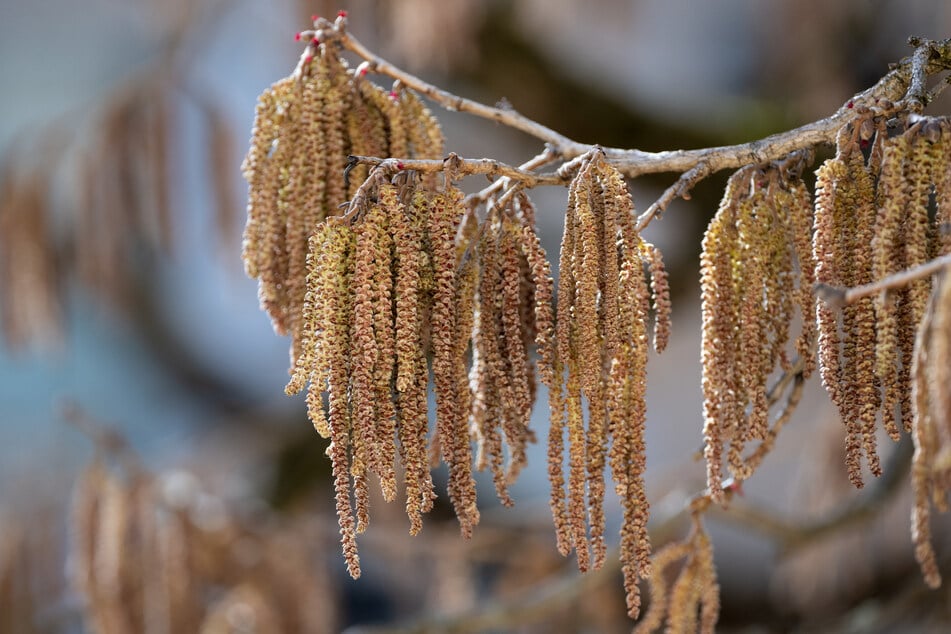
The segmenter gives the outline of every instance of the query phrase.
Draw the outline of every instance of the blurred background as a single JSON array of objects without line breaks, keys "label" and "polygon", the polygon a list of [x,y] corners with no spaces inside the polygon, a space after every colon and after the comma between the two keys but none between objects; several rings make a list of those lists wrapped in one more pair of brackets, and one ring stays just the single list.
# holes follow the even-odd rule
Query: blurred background
[{"label": "blurred background", "polygon": [[[556,555],[550,517],[544,447],[536,445],[515,489],[516,508],[499,508],[487,479],[479,489],[483,520],[472,541],[464,543],[442,497],[418,538],[409,538],[402,506],[375,501],[371,528],[360,540],[364,578],[350,581],[338,550],[329,466],[300,399],[284,397],[289,342],[274,335],[239,258],[246,192],[239,169],[259,92],[294,69],[300,50],[292,37],[312,16],[349,11],[351,32],[383,57],[450,91],[491,104],[505,100],[520,112],[579,141],[653,151],[744,142],[827,116],[908,53],[907,36],[951,37],[951,5],[942,0],[619,1],[531,0],[276,1],[238,0],[39,0],[0,5],[0,584],[0,632],[83,632],[97,629],[84,618],[96,603],[76,588],[83,564],[75,554],[83,486],[99,482],[161,505],[164,525],[179,526],[203,561],[191,567],[200,603],[178,631],[327,631],[435,625],[434,631],[627,632],[619,571],[611,568],[580,583],[573,563]],[[840,424],[815,379],[773,453],[745,489],[746,520],[715,513],[709,521],[722,588],[721,631],[940,632],[951,628],[949,590],[925,591],[913,558],[908,525],[907,444],[882,443],[883,453],[895,453],[887,479],[854,492],[845,478]],[[665,255],[675,295],[673,345],[649,362],[648,481],[657,547],[686,530],[678,518],[686,499],[703,488],[699,346],[698,257],[703,229],[715,210],[727,173],[698,185],[690,202],[678,201],[646,233]],[[540,151],[538,142],[490,123],[434,109],[444,126],[448,149],[463,155],[520,163]],[[554,187],[534,192],[543,246],[556,257],[566,191]],[[644,210],[677,175],[634,182],[635,203]],[[800,540],[763,526],[771,520],[785,526],[834,525]],[[828,518],[871,496],[870,510],[838,525]],[[934,528],[944,565],[951,556],[945,523]],[[533,424],[544,439],[547,419],[542,392]],[[606,506],[614,530],[620,521],[616,499]],[[930,110],[948,113],[947,100]]]}]

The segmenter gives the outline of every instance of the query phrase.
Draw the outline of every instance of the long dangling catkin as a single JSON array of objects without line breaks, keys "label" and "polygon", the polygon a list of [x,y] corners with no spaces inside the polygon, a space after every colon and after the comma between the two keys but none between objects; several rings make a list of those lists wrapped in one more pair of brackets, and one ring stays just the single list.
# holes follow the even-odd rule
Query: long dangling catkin
[{"label": "long dangling catkin", "polygon": [[456,276],[457,262],[455,236],[463,212],[461,191],[451,187],[446,193],[435,195],[430,202],[428,227],[431,245],[434,281],[434,294],[431,320],[432,330],[433,372],[436,394],[437,437],[442,454],[449,467],[449,494],[458,518],[463,536],[469,537],[479,516],[475,498],[474,482],[471,472],[470,447],[465,422],[469,412],[458,412],[456,357]]},{"label": "long dangling catkin", "polygon": [[738,431],[739,413],[734,395],[739,393],[740,387],[737,380],[735,363],[737,343],[736,330],[737,301],[732,277],[733,253],[738,250],[736,224],[736,199],[739,194],[741,179],[736,175],[730,179],[719,209],[707,229],[702,242],[700,283],[701,281],[702,339],[701,354],[704,421],[705,456],[707,464],[707,485],[715,501],[722,501],[722,471],[724,443]]},{"label": "long dangling catkin", "polygon": [[663,258],[660,250],[652,244],[644,243],[648,253],[648,263],[651,281],[651,295],[654,312],[653,347],[658,354],[665,349],[670,338],[671,324],[671,311],[670,292],[667,273],[663,262]]},{"label": "long dangling catkin", "polygon": [[[876,477],[882,473],[876,445],[876,422],[880,399],[874,361],[876,336],[874,306],[871,299],[863,299],[845,308],[843,312],[843,329],[845,333],[842,362],[843,372],[842,379],[844,388],[854,399],[849,415],[856,421],[870,471]],[[845,159],[848,168],[849,196],[843,202],[842,214],[850,219],[850,229],[843,237],[842,257],[850,262],[852,268],[844,281],[847,286],[857,286],[871,282],[872,245],[876,216],[873,183],[862,154],[853,144],[848,150]]]},{"label": "long dangling catkin", "polygon": [[[936,471],[944,471],[946,476],[950,465],[939,465],[936,460],[940,446],[930,397],[929,368],[934,367],[931,350],[934,339],[945,339],[943,345],[947,346],[948,333],[935,330],[935,314],[949,310],[947,303],[951,298],[951,294],[946,289],[951,286],[947,281],[945,275],[937,289],[931,308],[924,316],[917,332],[914,359],[911,370],[912,390],[912,401],[914,408],[912,437],[915,445],[911,474],[914,499],[912,514],[912,539],[915,546],[915,555],[927,584],[934,589],[941,585],[941,577],[932,543],[930,523],[932,498],[944,500],[948,494],[947,481],[944,488],[937,488]],[[948,445],[944,445],[944,457],[947,461]],[[940,421],[945,426],[948,421]],[[939,388],[946,390],[946,385]]]},{"label": "long dangling catkin", "polygon": [[787,214],[787,243],[793,245],[799,279],[794,303],[798,305],[800,319],[802,329],[795,345],[796,352],[804,364],[802,374],[805,379],[810,375],[815,366],[816,312],[816,299],[813,291],[816,265],[812,247],[813,209],[812,200],[806,185],[798,178],[788,183],[788,188],[779,187],[774,195],[776,206]]},{"label": "long dangling catkin", "polygon": [[[576,551],[580,570],[601,566],[605,557],[604,516],[604,471],[609,457],[616,490],[622,502],[621,557],[629,614],[637,615],[640,604],[637,582],[650,574],[649,545],[646,530],[648,507],[643,488],[644,465],[645,369],[648,345],[647,328],[651,294],[645,273],[655,260],[650,248],[638,235],[634,224],[633,203],[622,176],[597,152],[585,158],[571,184],[561,251],[557,304],[558,310],[550,392],[552,423],[549,436],[549,474],[552,485],[552,508],[560,552]],[[562,473],[566,427],[569,465],[567,491]],[[663,281],[657,265],[658,297],[663,297]]]},{"label": "long dangling catkin", "polygon": [[526,452],[527,444],[535,439],[529,428],[533,398],[533,390],[529,373],[531,367],[527,354],[523,332],[527,327],[522,315],[523,289],[523,260],[518,243],[519,226],[511,214],[503,213],[499,241],[501,265],[501,328],[504,342],[503,351],[508,380],[509,394],[503,394],[503,402],[507,401],[502,426],[509,449],[509,462],[506,469],[506,479],[510,482],[515,480],[527,461]]},{"label": "long dangling catkin", "polygon": [[[715,501],[723,501],[722,466],[726,460],[734,479],[748,479],[772,443],[776,427],[785,422],[781,415],[770,429],[768,379],[777,367],[789,373],[792,364],[788,357],[791,321],[795,312],[811,320],[814,303],[811,292],[812,282],[811,206],[808,195],[797,174],[806,156],[792,155],[781,161],[760,167],[742,169],[730,179],[723,200],[704,237],[701,259],[703,388],[704,394],[704,430],[708,488]],[[815,333],[805,320],[794,347],[800,355],[811,355]],[[749,441],[761,442],[753,453],[743,455]]]},{"label": "long dangling catkin", "polygon": [[[872,277],[881,279],[904,267],[904,255],[900,248],[901,225],[908,197],[904,182],[903,167],[909,148],[908,139],[902,134],[883,141],[881,173],[878,182],[878,209],[873,243]],[[900,377],[904,369],[898,367],[899,356],[898,331],[898,303],[906,301],[903,292],[891,293],[886,291],[881,293],[875,298],[876,338],[875,358],[876,362],[876,374],[882,387],[883,399],[882,415],[884,427],[893,439],[899,436],[898,424],[901,414],[896,414],[901,407],[901,390],[904,382]]]},{"label": "long dangling catkin", "polygon": [[[930,258],[932,238],[929,217],[929,201],[932,190],[931,178],[937,152],[940,148],[920,133],[926,121],[908,130],[907,134],[913,134],[910,152],[905,164],[904,176],[908,198],[902,223],[904,254],[904,267],[909,268],[922,264]],[[904,370],[901,375],[902,405],[902,423],[906,431],[912,431],[911,381],[910,370],[913,360],[916,330],[924,315],[931,289],[930,279],[920,279],[911,282],[904,290],[905,302],[899,313],[900,318],[898,345]]]},{"label": "long dangling catkin", "polygon": [[497,290],[500,274],[499,260],[496,245],[499,224],[496,219],[487,218],[479,239],[477,250],[479,261],[480,275],[473,335],[473,356],[471,378],[471,388],[473,395],[472,424],[478,447],[476,467],[480,471],[490,467],[497,493],[505,505],[510,505],[503,470],[502,441],[499,428],[501,415],[500,394],[496,381],[506,379],[501,369],[500,335],[497,329],[499,324],[497,301],[498,295]]},{"label": "long dangling catkin", "polygon": [[[850,276],[849,230],[855,228],[850,219],[851,211],[846,200],[852,198],[849,188],[847,163],[838,156],[825,162],[817,172],[816,194],[815,229],[813,245],[816,262],[816,282],[833,286],[842,286]],[[840,337],[837,311],[823,302],[818,302],[817,309],[819,371],[823,385],[841,415],[846,428],[846,462],[850,481],[857,487],[863,486],[861,471],[862,429],[853,417],[855,397],[847,391],[839,349],[848,343]],[[844,327],[847,339],[850,331]]]}]

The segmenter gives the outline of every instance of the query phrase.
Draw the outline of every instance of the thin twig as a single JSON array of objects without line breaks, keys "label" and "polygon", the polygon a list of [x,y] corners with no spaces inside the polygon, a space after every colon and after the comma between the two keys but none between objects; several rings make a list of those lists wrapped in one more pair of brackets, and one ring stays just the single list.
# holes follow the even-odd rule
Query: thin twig
[{"label": "thin twig", "polygon": [[912,282],[932,275],[951,265],[951,253],[934,259],[922,264],[896,273],[875,282],[850,288],[842,288],[818,283],[815,287],[816,294],[831,307],[839,309],[866,297],[873,296],[881,292],[903,287]]},{"label": "thin twig", "polygon": [[[314,34],[321,42],[333,40],[366,61],[368,71],[388,76],[419,92],[448,110],[463,112],[498,122],[508,127],[524,132],[549,144],[561,153],[572,156],[581,154],[590,149],[589,145],[574,141],[510,108],[502,109],[493,107],[450,93],[424,81],[386,61],[369,50],[346,30],[346,18],[338,18],[336,22],[318,21],[318,29]],[[309,36],[311,32],[304,32]]]},{"label": "thin twig", "polygon": [[701,162],[685,172],[642,214],[637,219],[637,231],[642,231],[655,217],[659,217],[673,200],[681,197],[688,201],[690,190],[701,180],[710,174],[707,162]]},{"label": "thin twig", "polygon": [[[468,159],[456,157],[453,164],[457,176],[485,174],[494,177],[502,176],[517,181],[527,187],[535,187],[541,185],[560,185],[567,181],[557,173],[537,174],[522,168],[509,165],[493,159]],[[353,164],[364,164],[375,167],[391,173],[407,170],[422,172],[440,172],[446,170],[448,159],[401,159],[351,155],[348,160]]]},{"label": "thin twig", "polygon": [[928,97],[926,81],[928,75],[927,68],[932,52],[932,46],[930,40],[919,38],[909,38],[909,44],[916,47],[911,59],[910,78],[909,85],[905,99],[908,109],[919,114],[928,103]]},{"label": "thin twig", "polygon": [[[519,170],[530,172],[549,164],[558,159],[558,154],[550,147],[546,146],[545,150],[527,161],[518,166]],[[480,191],[466,196],[466,204],[476,204],[484,202],[486,200],[501,188],[508,186],[508,180],[505,176],[496,180],[491,184]]]}]

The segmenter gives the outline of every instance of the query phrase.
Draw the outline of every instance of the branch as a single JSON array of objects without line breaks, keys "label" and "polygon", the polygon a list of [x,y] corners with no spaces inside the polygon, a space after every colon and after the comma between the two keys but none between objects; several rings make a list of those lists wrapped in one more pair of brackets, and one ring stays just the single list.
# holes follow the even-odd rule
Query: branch
[{"label": "branch", "polygon": [[671,202],[678,197],[689,201],[689,192],[697,183],[707,177],[711,172],[708,164],[701,161],[680,176],[676,182],[672,185],[642,214],[637,219],[637,231],[642,231],[655,217],[659,217]]},{"label": "branch", "polygon": [[[604,148],[606,158],[628,177],[651,173],[676,172],[685,173],[705,162],[708,175],[721,170],[776,160],[792,152],[834,142],[837,131],[856,116],[880,105],[890,107],[908,94],[910,100],[916,100],[915,94],[907,89],[912,82],[917,89],[920,83],[919,77],[947,68],[951,63],[951,39],[939,42],[921,41],[912,58],[903,60],[872,87],[856,95],[831,116],[795,129],[748,143],[704,149],[650,152],[633,149]],[[314,37],[321,42],[335,42],[363,59],[367,70],[393,78],[448,110],[463,112],[497,122],[530,135],[546,143],[563,158],[569,160],[590,151],[593,146],[575,141],[509,108],[496,108],[452,94],[392,65],[369,50],[348,32],[346,17],[340,17],[334,22],[318,18],[314,31],[303,32],[309,38]],[[312,54],[312,43],[304,53]]]},{"label": "branch", "polygon": [[517,181],[530,188],[542,185],[560,185],[566,183],[567,179],[559,173],[537,174],[522,167],[515,167],[493,159],[465,159],[451,153],[446,159],[407,159],[385,158],[355,155],[348,156],[348,169],[357,164],[365,164],[392,173],[407,170],[422,172],[441,172],[451,168],[455,176],[484,174],[493,178],[502,176]]},{"label": "branch", "polygon": [[717,517],[728,522],[752,529],[775,540],[785,555],[830,535],[862,524],[881,514],[885,507],[884,503],[896,493],[907,474],[914,448],[910,436],[906,435],[898,444],[891,456],[884,474],[866,494],[841,507],[825,517],[808,523],[796,522],[776,517],[773,513],[745,504],[736,504],[727,510],[716,510]]},{"label": "branch", "polygon": [[837,287],[824,284],[816,284],[815,288],[816,294],[832,308],[839,309],[854,303],[861,299],[889,290],[903,287],[916,280],[928,277],[946,268],[951,266],[951,254],[947,254],[912,268],[901,271],[877,281],[856,287],[848,288]]}]

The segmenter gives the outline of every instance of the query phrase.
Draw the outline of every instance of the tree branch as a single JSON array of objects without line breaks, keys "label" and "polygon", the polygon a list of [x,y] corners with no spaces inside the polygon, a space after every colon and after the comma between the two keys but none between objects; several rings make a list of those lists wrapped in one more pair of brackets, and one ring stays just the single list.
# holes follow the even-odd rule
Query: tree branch
[{"label": "tree branch", "polygon": [[916,280],[928,277],[946,268],[951,266],[951,253],[934,259],[920,265],[896,273],[877,281],[851,288],[844,288],[821,284],[816,284],[815,290],[819,298],[826,302],[832,308],[840,309],[856,302],[861,299],[889,290],[903,287]]},{"label": "tree branch", "polygon": [[521,167],[515,167],[493,159],[465,159],[451,153],[446,159],[407,159],[385,158],[355,155],[350,155],[348,165],[363,164],[379,168],[389,173],[393,173],[405,170],[412,170],[420,172],[441,172],[450,167],[460,176],[484,174],[494,178],[500,176],[517,181],[530,188],[542,185],[558,185],[567,183],[567,179],[559,173],[537,174]]}]

